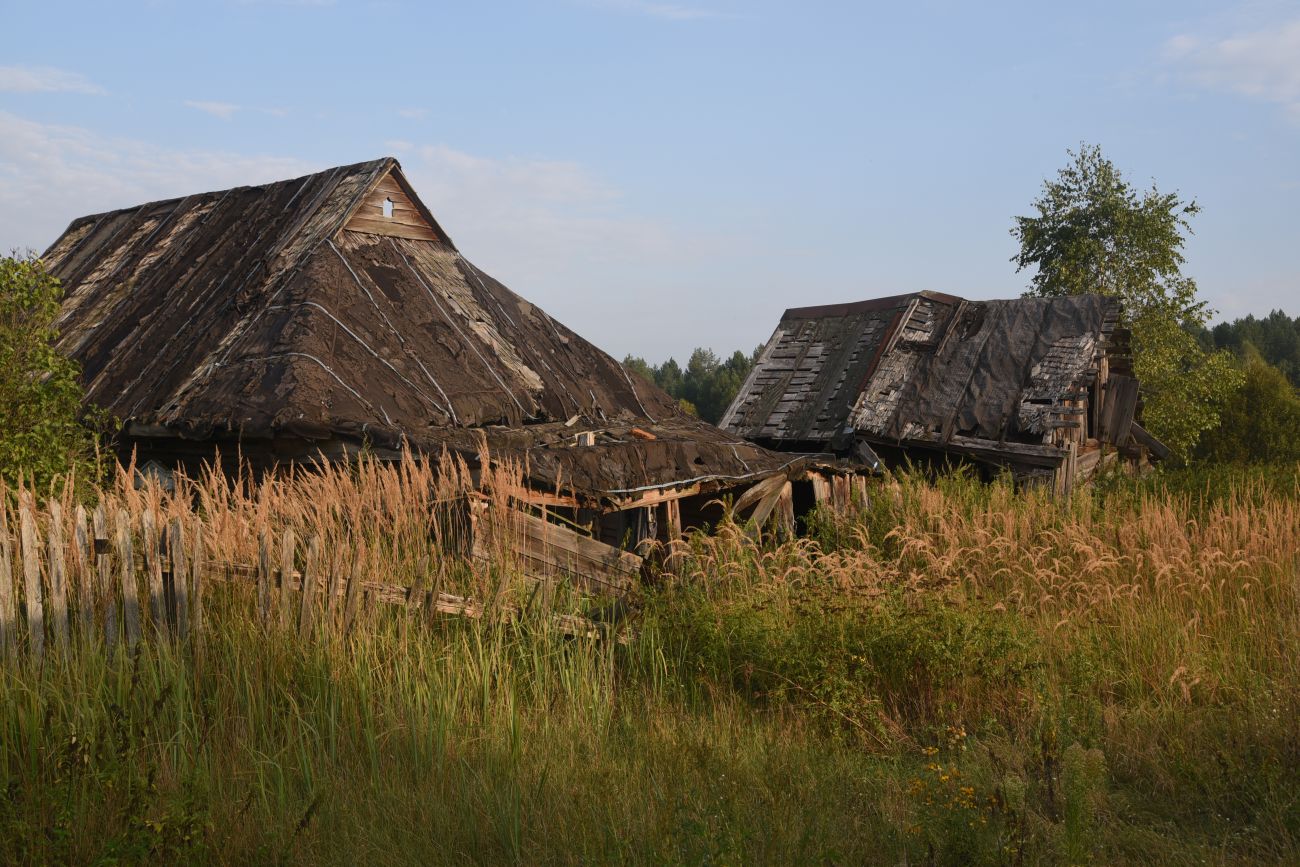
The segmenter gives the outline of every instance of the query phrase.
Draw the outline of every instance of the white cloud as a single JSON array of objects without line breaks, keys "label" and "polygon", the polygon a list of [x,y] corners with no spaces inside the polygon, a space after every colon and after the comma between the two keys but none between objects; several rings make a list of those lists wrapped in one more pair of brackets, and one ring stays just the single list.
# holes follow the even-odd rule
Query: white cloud
[{"label": "white cloud", "polygon": [[186,100],[184,105],[225,121],[231,120],[236,112],[240,111],[242,107],[236,104],[212,101]]},{"label": "white cloud", "polygon": [[104,90],[78,73],[51,67],[35,66],[0,66],[0,92],[67,92],[89,94],[102,94]]},{"label": "white cloud", "polygon": [[705,8],[667,3],[651,2],[651,0],[590,0],[590,5],[624,12],[669,20],[681,21],[722,18],[727,17],[724,13]]},{"label": "white cloud", "polygon": [[416,120],[425,118],[428,114],[428,109],[424,108],[406,108],[397,110],[397,114],[402,118]]},{"label": "white cloud", "polygon": [[1185,68],[1194,81],[1208,88],[1237,93],[1253,99],[1279,104],[1295,121],[1300,122],[1300,17],[1274,27],[1246,32],[1224,37],[1206,37],[1181,33],[1166,42],[1164,52],[1166,59]]},{"label": "white cloud", "polygon": [[32,122],[0,110],[0,251],[29,248],[42,251],[78,216],[196,192],[289,178],[322,168],[291,159],[212,152],[171,150],[132,140],[108,138],[85,129]]}]

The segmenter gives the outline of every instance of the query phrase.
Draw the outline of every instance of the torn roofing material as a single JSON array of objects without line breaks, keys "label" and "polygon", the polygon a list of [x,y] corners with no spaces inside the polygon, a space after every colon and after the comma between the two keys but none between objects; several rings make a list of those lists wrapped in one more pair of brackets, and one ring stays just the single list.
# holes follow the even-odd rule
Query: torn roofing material
[{"label": "torn roofing material", "polygon": [[[554,480],[596,492],[666,484],[690,477],[742,478],[778,471],[790,458],[768,452],[681,413],[672,398],[654,386],[629,375],[618,362],[465,260],[407,182],[396,160],[387,157],[281,182],[195,195],[79,218],[43,256],[65,288],[60,343],[81,365],[88,399],[155,440],[266,442],[285,440],[368,442],[385,447],[488,449],[523,458]],[[578,431],[605,431],[589,452],[565,446]],[[618,437],[635,426],[655,438],[628,443]]]},{"label": "torn roofing material", "polygon": [[[1047,445],[1050,461],[1063,461],[1068,440],[1083,447],[1100,437],[1116,445],[1128,445],[1129,429],[1116,421],[1107,440],[1101,413],[1090,414],[1087,405],[1101,406],[1107,388],[1114,394],[1119,419],[1131,422],[1138,405],[1127,350],[1127,333],[1118,328],[1119,302],[1099,295],[972,302],[940,293],[922,292],[857,303],[787,310],[749,377],[719,424],[724,430],[776,448],[830,445],[842,451],[853,437],[884,445],[966,446],[973,442],[1028,455]],[[1133,383],[1131,397],[1124,382]]]}]

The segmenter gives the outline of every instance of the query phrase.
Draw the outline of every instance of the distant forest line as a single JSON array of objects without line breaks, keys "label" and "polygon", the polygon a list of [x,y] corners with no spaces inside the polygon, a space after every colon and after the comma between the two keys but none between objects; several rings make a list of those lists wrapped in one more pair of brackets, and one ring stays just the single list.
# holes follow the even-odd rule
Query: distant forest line
[{"label": "distant forest line", "polygon": [[[1278,309],[1263,317],[1249,316],[1194,331],[1205,349],[1226,349],[1234,353],[1247,373],[1246,384],[1227,409],[1223,429],[1205,434],[1197,454],[1218,460],[1300,460],[1300,337],[1300,317],[1292,317]],[[713,424],[717,424],[749,374],[763,347],[760,343],[750,354],[739,350],[724,358],[704,347],[695,349],[684,366],[672,357],[656,365],[628,354],[623,363],[627,368],[664,389],[688,411]]]}]

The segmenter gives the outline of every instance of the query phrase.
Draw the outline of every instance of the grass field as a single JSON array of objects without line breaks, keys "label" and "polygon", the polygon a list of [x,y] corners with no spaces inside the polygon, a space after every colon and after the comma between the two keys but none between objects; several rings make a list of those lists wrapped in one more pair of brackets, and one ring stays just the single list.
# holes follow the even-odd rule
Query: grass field
[{"label": "grass field", "polygon": [[[372,618],[347,637],[310,640],[256,626],[246,594],[213,592],[205,638],[196,646],[146,642],[134,657],[94,651],[9,668],[0,680],[0,863],[631,863],[752,864],[1284,863],[1300,858],[1300,466],[1111,483],[1066,505],[999,485],[904,478],[851,520],[819,518],[807,540],[757,547],[732,526],[695,541],[682,569],[644,593],[632,644],[566,639],[537,618],[506,626],[452,619]],[[240,521],[253,514],[373,512],[368,543],[394,572],[430,570],[417,518],[429,505],[411,493],[422,483],[373,470],[324,482],[300,479],[275,492],[220,493],[211,479],[201,503],[235,560],[252,556]]]}]

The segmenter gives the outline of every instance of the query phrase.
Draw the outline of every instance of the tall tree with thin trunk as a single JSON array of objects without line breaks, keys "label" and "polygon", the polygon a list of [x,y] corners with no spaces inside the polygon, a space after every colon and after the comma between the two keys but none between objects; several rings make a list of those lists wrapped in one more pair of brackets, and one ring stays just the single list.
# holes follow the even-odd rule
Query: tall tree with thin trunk
[{"label": "tall tree with thin trunk", "polygon": [[1070,163],[1044,184],[1041,196],[1033,203],[1035,215],[1016,217],[1012,231],[1021,248],[1013,259],[1019,270],[1033,269],[1028,295],[1045,296],[1099,293],[1121,298],[1127,323],[1133,331],[1134,369],[1142,384],[1147,426],[1182,458],[1188,457],[1202,432],[1218,424],[1223,406],[1241,384],[1241,373],[1226,352],[1205,352],[1191,332],[1203,327],[1213,313],[1197,295],[1196,281],[1182,273],[1184,241],[1200,205],[1154,187],[1142,192],[1130,184],[1096,145],[1085,145],[1069,153]]}]

